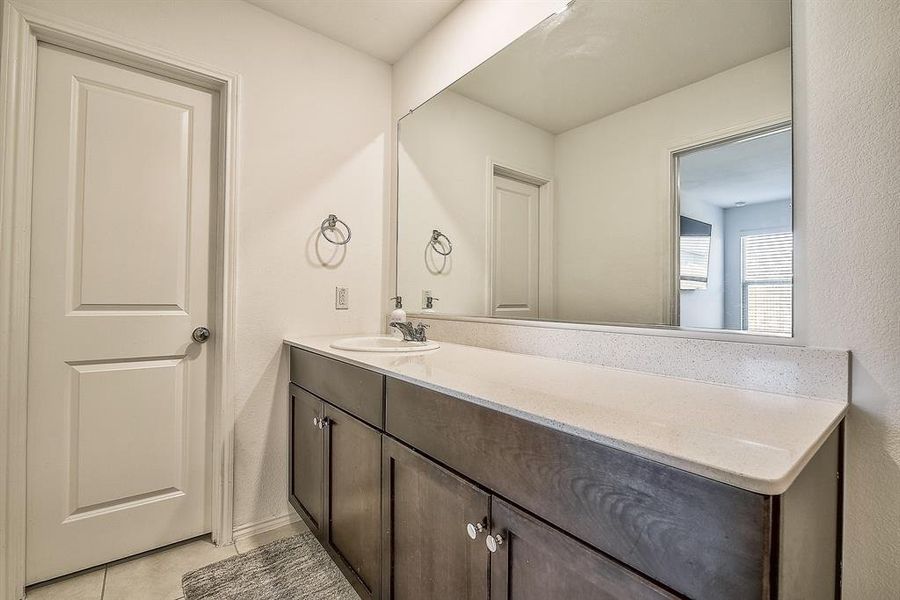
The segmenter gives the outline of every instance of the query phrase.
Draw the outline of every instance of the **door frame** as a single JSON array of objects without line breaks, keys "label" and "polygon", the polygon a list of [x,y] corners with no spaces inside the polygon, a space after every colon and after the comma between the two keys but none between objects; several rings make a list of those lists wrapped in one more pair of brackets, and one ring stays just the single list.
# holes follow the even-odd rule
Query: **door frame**
[{"label": "door frame", "polygon": [[494,176],[500,176],[537,186],[539,190],[539,242],[538,307],[539,319],[555,319],[556,298],[555,271],[555,210],[552,177],[487,157],[485,175],[485,315],[491,317],[493,306],[494,210]]},{"label": "door frame", "polygon": [[45,42],[212,91],[219,95],[217,215],[214,324],[216,335],[213,361],[214,377],[212,405],[211,525],[213,541],[219,546],[233,543],[233,395],[231,377],[234,349],[234,318],[236,267],[236,225],[238,148],[237,141],[240,77],[234,74],[70,20],[63,19],[39,9],[17,5],[11,0],[3,0],[0,80],[0,282],[0,423],[6,423],[0,430],[0,599],[18,599],[24,595],[26,527],[26,439],[30,272],[33,154],[33,130],[38,42]]},{"label": "door frame", "polygon": [[[669,230],[671,234],[668,244],[669,254],[670,284],[668,288],[669,297],[663,299],[663,314],[669,316],[671,326],[680,327],[681,292],[680,287],[680,219],[681,213],[679,169],[679,158],[692,152],[786,130],[790,130],[793,137],[793,122],[790,114],[778,113],[759,119],[729,127],[706,132],[678,142],[669,144],[664,156],[665,168],[668,172],[670,207],[669,215],[670,223]],[[796,292],[794,296],[793,315],[797,315]],[[792,232],[796,232],[797,228],[792,215]],[[791,337],[797,337],[796,328]]]}]

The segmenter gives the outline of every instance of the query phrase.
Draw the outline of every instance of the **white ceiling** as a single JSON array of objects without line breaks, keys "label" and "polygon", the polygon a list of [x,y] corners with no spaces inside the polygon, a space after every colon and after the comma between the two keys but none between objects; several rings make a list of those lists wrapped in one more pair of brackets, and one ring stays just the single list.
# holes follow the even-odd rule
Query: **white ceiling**
[{"label": "white ceiling", "polygon": [[452,86],[453,90],[469,98],[555,134],[563,132],[789,46],[790,42],[790,0],[749,1],[745,0],[626,0],[610,1],[576,0],[574,6],[538,26]]},{"label": "white ceiling", "polygon": [[251,3],[270,12],[391,64],[395,62],[417,41],[458,5],[461,0],[246,0]]},{"label": "white ceiling", "polygon": [[682,156],[679,161],[679,193],[683,202],[703,202],[725,208],[734,207],[737,201],[752,204],[792,198],[792,178],[791,131],[786,131],[698,150]]}]

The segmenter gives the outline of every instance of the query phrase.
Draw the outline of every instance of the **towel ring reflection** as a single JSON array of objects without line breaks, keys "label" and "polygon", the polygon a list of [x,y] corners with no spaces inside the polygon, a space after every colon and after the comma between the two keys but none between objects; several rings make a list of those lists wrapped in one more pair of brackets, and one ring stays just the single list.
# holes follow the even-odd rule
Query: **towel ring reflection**
[{"label": "towel ring reflection", "polygon": [[[350,227],[343,221],[339,219],[333,214],[329,214],[327,218],[322,223],[320,227],[320,231],[323,237],[329,242],[336,245],[345,245],[350,241],[352,233]],[[328,231],[340,231],[336,226],[341,223],[346,230],[346,237],[341,241],[334,239],[327,234]]]},{"label": "towel ring reflection", "polygon": [[[434,251],[443,256],[447,256],[451,254],[452,250],[452,242],[446,235],[435,229],[432,234],[430,244]],[[446,251],[444,251],[444,244],[440,240],[442,237],[446,242]]]}]

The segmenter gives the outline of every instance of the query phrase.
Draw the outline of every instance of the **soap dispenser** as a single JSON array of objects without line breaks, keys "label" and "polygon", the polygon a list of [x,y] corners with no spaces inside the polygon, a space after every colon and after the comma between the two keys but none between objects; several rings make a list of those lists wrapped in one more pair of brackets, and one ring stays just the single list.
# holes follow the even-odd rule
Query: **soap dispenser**
[{"label": "soap dispenser", "polygon": [[403,323],[407,322],[407,316],[405,311],[402,307],[402,296],[397,296],[390,299],[395,302],[395,309],[390,313],[389,323],[393,323],[398,322]]},{"label": "soap dispenser", "polygon": [[425,312],[430,313],[435,312],[434,302],[439,300],[439,298],[434,297],[428,293],[425,298],[425,305],[422,311],[423,313]]}]

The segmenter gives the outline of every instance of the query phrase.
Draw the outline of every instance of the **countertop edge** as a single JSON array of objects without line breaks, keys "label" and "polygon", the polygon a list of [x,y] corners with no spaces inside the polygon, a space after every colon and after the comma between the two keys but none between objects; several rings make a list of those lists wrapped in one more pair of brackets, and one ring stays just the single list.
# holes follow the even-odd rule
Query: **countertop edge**
[{"label": "countertop edge", "polygon": [[483,398],[475,396],[381,367],[318,347],[308,345],[294,339],[283,338],[283,344],[413,384],[474,404],[494,410],[583,439],[623,451],[683,471],[761,495],[778,496],[786,492],[812,458],[843,420],[850,407],[847,402],[818,439],[806,449],[800,458],[778,478],[770,479],[750,476],[702,463],[696,462],[565,423]]}]

